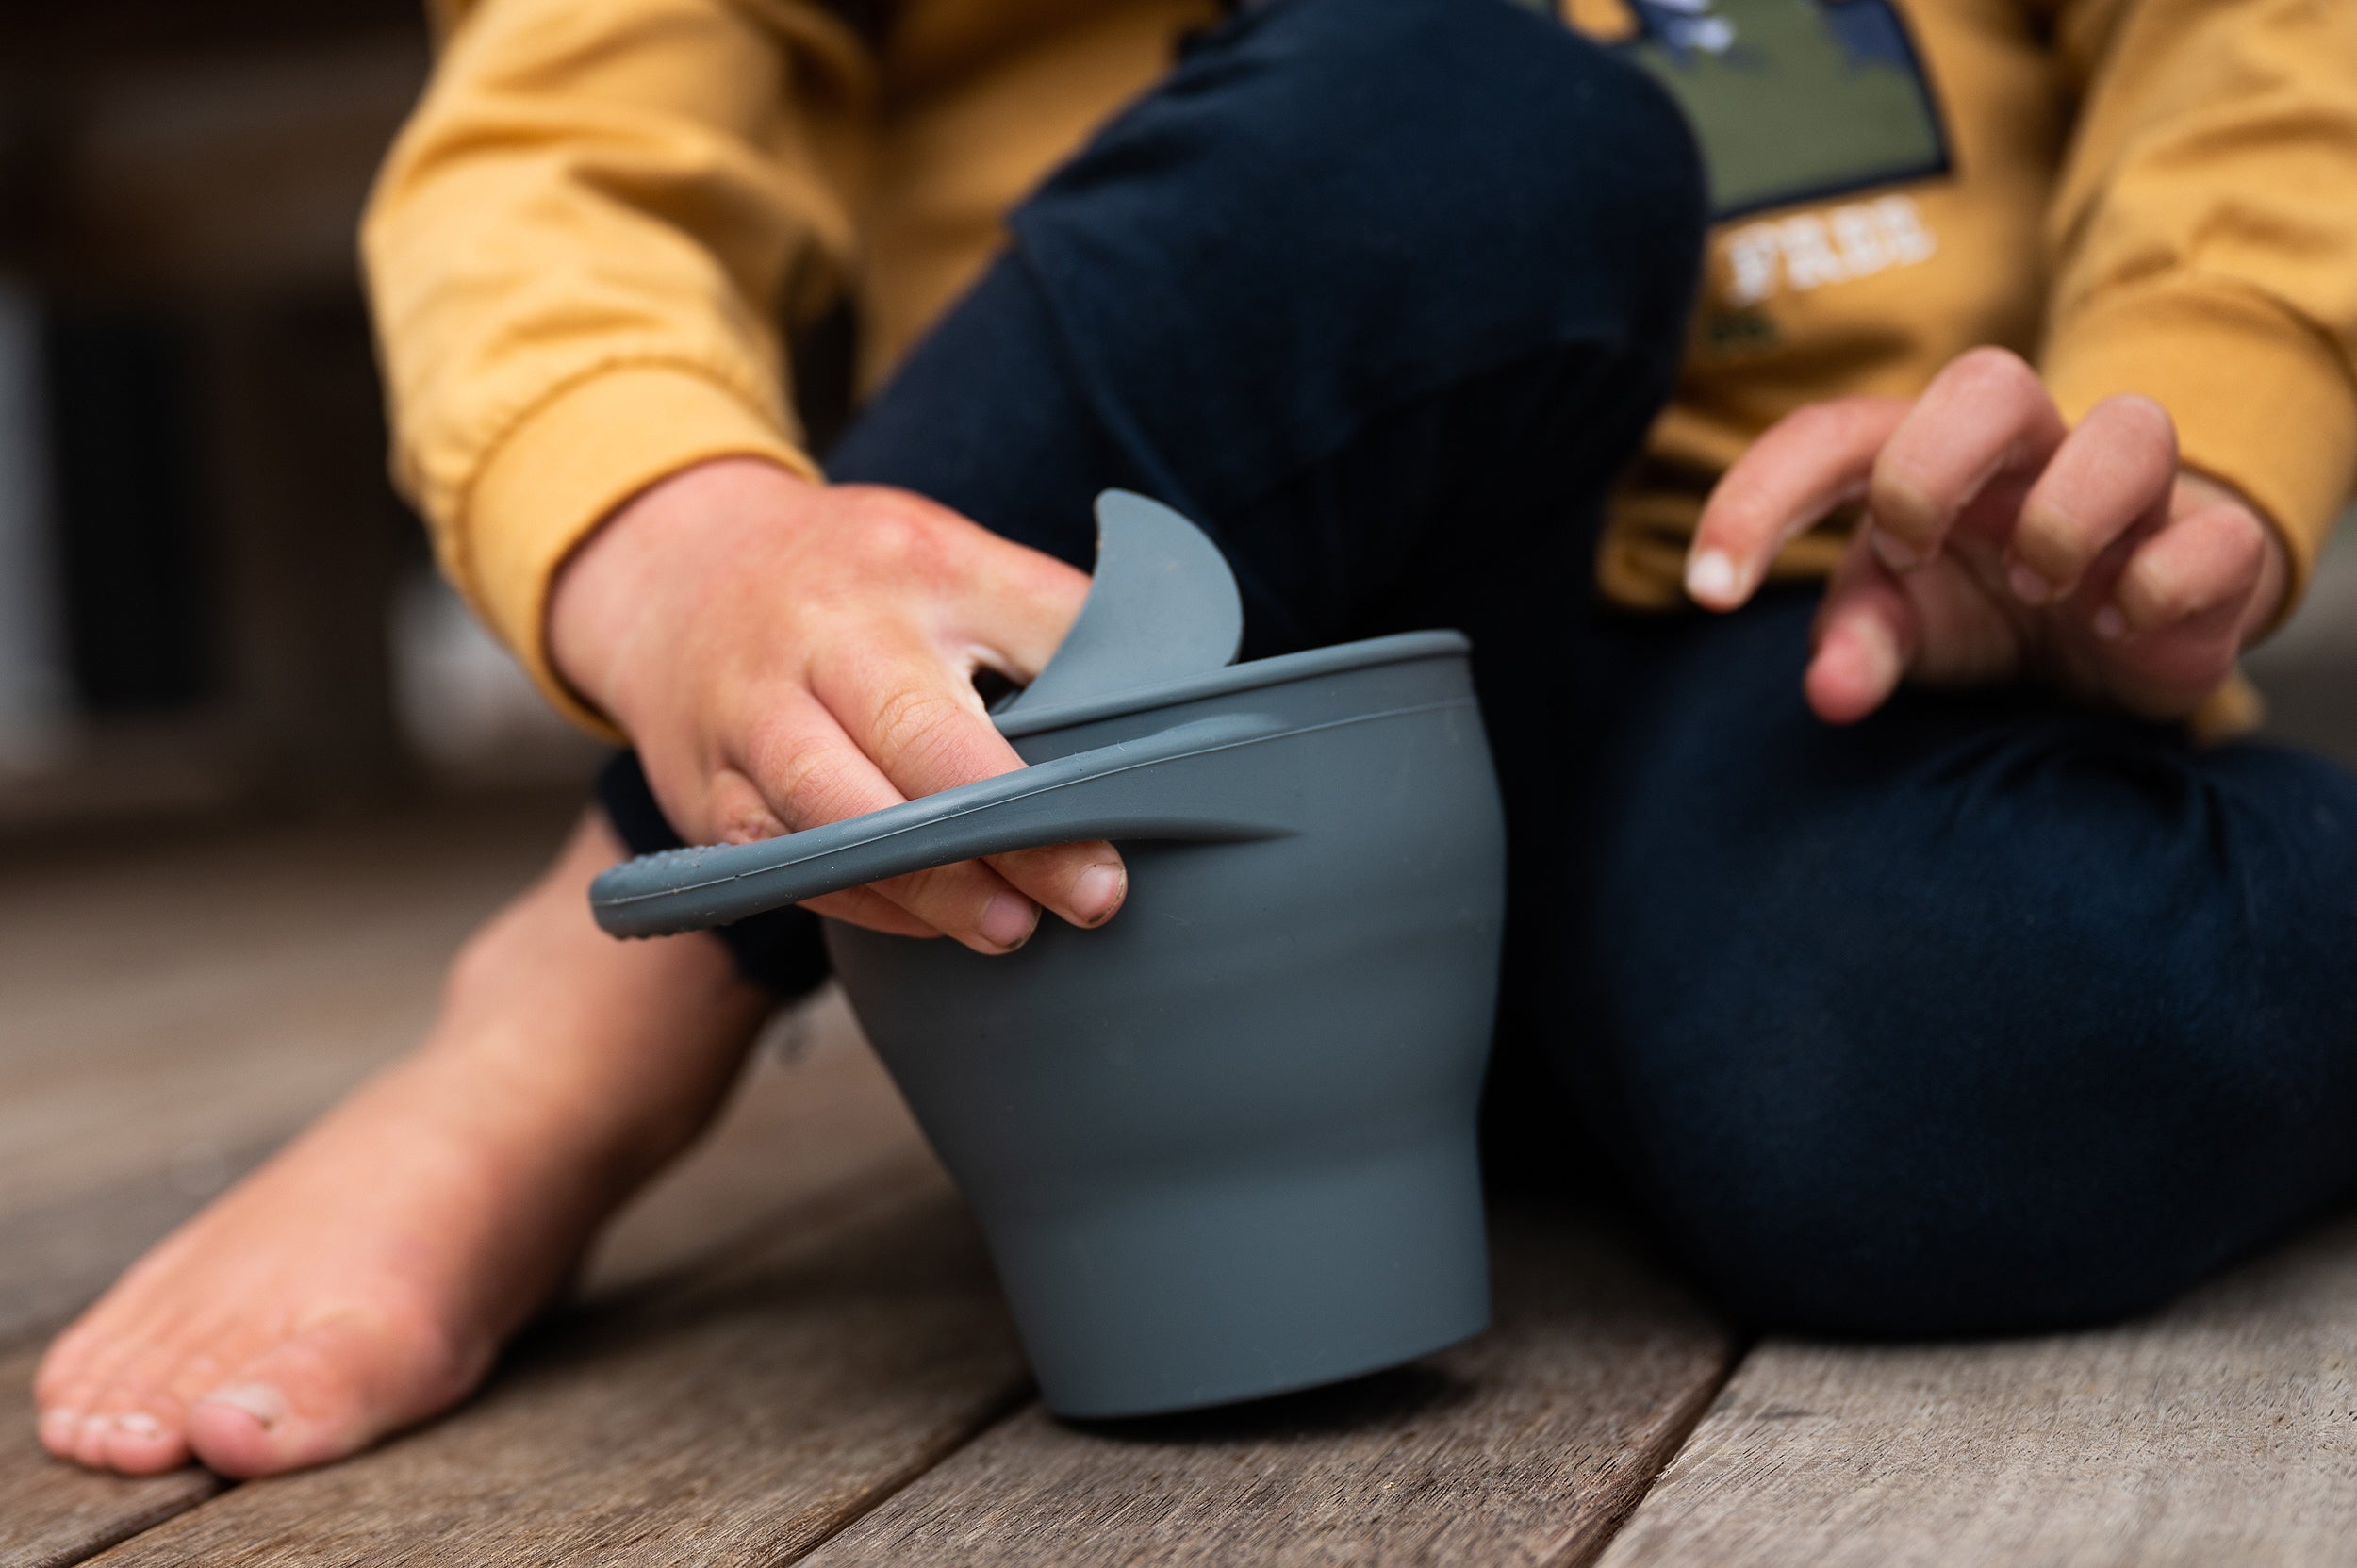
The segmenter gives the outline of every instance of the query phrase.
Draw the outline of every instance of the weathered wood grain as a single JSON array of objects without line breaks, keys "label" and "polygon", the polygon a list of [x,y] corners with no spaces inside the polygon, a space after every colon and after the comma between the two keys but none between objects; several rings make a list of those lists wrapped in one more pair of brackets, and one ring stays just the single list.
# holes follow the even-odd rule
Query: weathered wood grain
[{"label": "weathered wood grain", "polygon": [[1725,1331],[1588,1224],[1514,1212],[1497,1223],[1498,1323],[1486,1336],[1414,1366],[1351,1384],[1227,1411],[1146,1422],[1066,1427],[1034,1405],[941,1464],[806,1560],[806,1568],[876,1564],[1574,1564],[1587,1561],[1640,1495],[1722,1380],[1733,1352]]},{"label": "weathered wood grain", "polygon": [[318,826],[76,854],[18,855],[0,863],[0,1213],[29,1209],[169,1170],[190,1186],[219,1185],[240,1152],[282,1137],[376,1065],[416,1042],[430,1017],[444,965],[469,930],[547,858],[566,822],[563,801],[533,801],[518,807],[404,817],[356,830]]},{"label": "weathered wood grain", "polygon": [[[259,1162],[269,1145],[233,1150],[193,1176],[166,1168],[111,1182],[94,1192],[0,1215],[0,1350],[46,1336],[92,1299],[148,1246],[201,1207],[216,1185]],[[6,1538],[5,1516],[0,1514],[0,1541]]]},{"label": "weathered wood grain", "polygon": [[2357,1561],[2357,1219],[2235,1272],[2151,1320],[2108,1330],[2017,1341],[1912,1347],[1837,1347],[1774,1340],[1755,1351],[1604,1560],[1605,1568],[1702,1562],[1738,1568],[1986,1564],[2224,1568],[2242,1563],[2320,1568]]},{"label": "weathered wood grain", "polygon": [[183,1511],[219,1492],[223,1483],[204,1472],[191,1470],[139,1480],[95,1476],[46,1458],[35,1440],[28,1400],[33,1357],[0,1358],[0,1568],[63,1568],[132,1535],[155,1522]]},{"label": "weathered wood grain", "polygon": [[241,1487],[136,1538],[97,1560],[114,1568],[201,1562],[214,1568],[266,1564],[721,1564],[769,1565],[792,1560],[1009,1411],[1026,1387],[1018,1353],[969,1223],[931,1172],[890,1190],[865,1194],[848,1211],[675,1291],[586,1318],[526,1349],[482,1400],[358,1461]]}]

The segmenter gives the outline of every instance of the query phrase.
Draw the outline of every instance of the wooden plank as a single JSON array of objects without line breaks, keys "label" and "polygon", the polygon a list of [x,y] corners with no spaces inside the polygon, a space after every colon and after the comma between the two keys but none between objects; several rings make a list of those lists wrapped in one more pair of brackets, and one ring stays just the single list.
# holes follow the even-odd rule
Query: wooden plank
[{"label": "wooden plank", "polygon": [[[92,1299],[141,1252],[203,1205],[216,1178],[228,1179],[261,1160],[270,1146],[258,1145],[230,1154],[192,1177],[168,1168],[116,1181],[97,1191],[0,1216],[0,1349],[45,1338]],[[8,1538],[5,1513],[0,1513],[0,1543]],[[0,1400],[18,1391],[0,1387]]]},{"label": "wooden plank", "polygon": [[222,1483],[205,1472],[191,1469],[139,1480],[91,1475],[50,1459],[38,1447],[26,1395],[35,1360],[29,1355],[0,1359],[0,1568],[64,1568],[219,1493]]},{"label": "wooden plank", "polygon": [[241,1487],[153,1529],[97,1560],[112,1568],[203,1562],[213,1568],[265,1564],[773,1564],[793,1560],[1004,1414],[1027,1386],[1017,1350],[968,1220],[931,1173],[898,1189],[865,1195],[830,1224],[815,1222],[690,1286],[589,1318],[528,1348],[485,1397],[454,1416],[354,1462]]},{"label": "wooden plank", "polygon": [[2357,1556],[2357,1219],[2349,1219],[2217,1281],[2153,1318],[2105,1331],[1937,1346],[1842,1347],[1774,1340],[1755,1350],[1606,1557],[1603,1568],[1706,1562],[1734,1568],[2003,1564],[2344,1565]]},{"label": "wooden plank", "polygon": [[1355,1383],[1238,1409],[1147,1422],[1064,1426],[1034,1406],[947,1461],[806,1560],[806,1568],[893,1565],[1271,1563],[1568,1564],[1587,1561],[1630,1509],[1719,1386],[1734,1352],[1726,1332],[1588,1223],[1513,1211],[1497,1222],[1498,1323],[1487,1336],[1411,1367]]},{"label": "wooden plank", "polygon": [[576,806],[554,797],[467,811],[415,814],[357,827],[327,825],[13,856],[0,866],[0,1213],[41,1206],[169,1169],[218,1187],[241,1149],[282,1137],[375,1065],[415,1043],[429,1019],[444,966],[468,931],[544,862]]}]

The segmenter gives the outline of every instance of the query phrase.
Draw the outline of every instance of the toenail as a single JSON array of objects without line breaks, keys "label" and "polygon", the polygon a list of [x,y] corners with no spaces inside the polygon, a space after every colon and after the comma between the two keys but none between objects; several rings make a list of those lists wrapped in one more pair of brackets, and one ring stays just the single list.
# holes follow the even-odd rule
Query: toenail
[{"label": "toenail", "polygon": [[159,1422],[153,1416],[141,1411],[132,1411],[118,1415],[114,1420],[118,1429],[136,1436],[153,1436],[158,1434],[162,1429]]},{"label": "toenail", "polygon": [[287,1415],[287,1405],[283,1395],[272,1385],[252,1382],[225,1385],[203,1395],[199,1402],[224,1405],[251,1415],[267,1428],[274,1426]]},{"label": "toenail", "polygon": [[44,1413],[41,1419],[40,1431],[44,1444],[54,1449],[71,1446],[78,1435],[83,1418],[79,1411],[64,1409],[55,1409]]}]

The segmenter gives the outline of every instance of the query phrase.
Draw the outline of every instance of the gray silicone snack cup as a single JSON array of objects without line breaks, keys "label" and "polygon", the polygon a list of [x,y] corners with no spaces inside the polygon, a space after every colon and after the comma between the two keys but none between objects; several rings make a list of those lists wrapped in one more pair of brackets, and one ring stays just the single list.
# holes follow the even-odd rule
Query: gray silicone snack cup
[{"label": "gray silicone snack cup", "polygon": [[1130,895],[1115,919],[1092,932],[1047,919],[1023,949],[998,956],[827,922],[832,964],[866,1032],[980,1219],[1047,1404],[1067,1417],[1136,1415],[1222,1403],[1336,1380],[1402,1362],[1475,1333],[1488,1322],[1487,1269],[1474,1131],[1492,1018],[1505,885],[1503,817],[1459,634],[1429,631],[1325,648],[998,716],[1028,767],[866,816],[755,844],[669,851],[613,868],[592,889],[599,923],[619,936],[697,929],[903,872],[1020,848],[1103,837],[1118,842],[1129,868]]}]

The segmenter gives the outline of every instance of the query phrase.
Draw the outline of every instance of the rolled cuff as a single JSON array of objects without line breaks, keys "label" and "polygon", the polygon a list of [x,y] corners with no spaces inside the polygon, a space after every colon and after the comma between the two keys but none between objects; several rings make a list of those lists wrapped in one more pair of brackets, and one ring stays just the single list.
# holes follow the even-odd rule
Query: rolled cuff
[{"label": "rolled cuff", "polygon": [[2167,409],[2176,425],[2181,462],[2233,486],[2265,511],[2284,541],[2291,578],[2278,621],[2290,613],[2304,593],[2318,555],[2357,479],[2357,386],[2343,356],[2326,335],[2257,290],[2214,279],[2177,278],[2118,291],[2064,318],[2051,330],[2041,370],[2066,418],[2074,422],[2102,398],[2129,391],[2151,396]]},{"label": "rolled cuff", "polygon": [[783,431],[720,383],[695,370],[651,364],[616,367],[572,384],[537,407],[509,433],[480,471],[455,531],[452,574],[496,635],[515,653],[544,695],[571,722],[617,744],[626,738],[556,674],[547,646],[547,611],[554,577],[573,551],[620,504],[666,476],[704,461],[730,456],[764,457],[806,478],[819,479],[819,469]]}]

